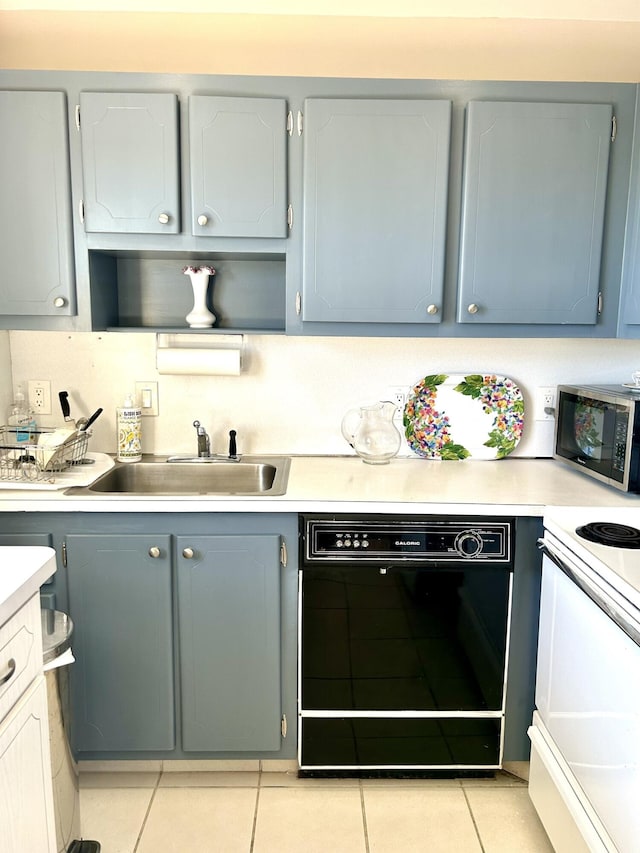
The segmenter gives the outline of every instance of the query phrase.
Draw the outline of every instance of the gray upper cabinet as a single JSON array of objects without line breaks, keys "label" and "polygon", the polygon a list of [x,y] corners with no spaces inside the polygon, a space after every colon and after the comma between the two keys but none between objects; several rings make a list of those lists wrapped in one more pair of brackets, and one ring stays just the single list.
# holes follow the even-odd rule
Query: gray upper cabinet
[{"label": "gray upper cabinet", "polygon": [[178,614],[181,676],[182,744],[184,751],[278,751],[281,745],[282,688],[280,642],[281,565],[280,560],[281,537],[277,535],[181,536],[177,539]]},{"label": "gray upper cabinet", "polygon": [[127,93],[81,92],[80,97],[80,119],[84,197],[84,225],[87,232],[158,234],[178,233],[180,228],[178,128],[178,100],[176,95],[165,93]]},{"label": "gray upper cabinet", "polygon": [[252,237],[285,237],[287,233],[286,200],[286,101],[282,99],[192,95],[189,99],[189,127],[192,233],[197,236]]},{"label": "gray upper cabinet", "polygon": [[546,103],[472,101],[467,107],[462,205],[459,283],[457,322],[466,323],[595,324],[597,320],[603,228],[612,127],[612,107],[605,104]]},{"label": "gray upper cabinet", "polygon": [[[625,230],[624,256],[621,294],[618,319],[618,336],[625,338],[640,338],[640,144],[635,144],[633,148],[626,228]],[[637,140],[640,135],[640,86],[637,91],[634,136]]]},{"label": "gray upper cabinet", "polygon": [[437,323],[441,319],[451,115],[451,101],[412,99],[335,99],[313,98],[306,100],[304,112],[303,253],[302,317],[303,321],[379,323]]},{"label": "gray upper cabinet", "polygon": [[69,316],[76,312],[69,159],[67,102],[65,93],[54,91],[1,91],[0,96],[0,178],[0,242],[3,271],[0,293],[0,314],[24,316]]}]

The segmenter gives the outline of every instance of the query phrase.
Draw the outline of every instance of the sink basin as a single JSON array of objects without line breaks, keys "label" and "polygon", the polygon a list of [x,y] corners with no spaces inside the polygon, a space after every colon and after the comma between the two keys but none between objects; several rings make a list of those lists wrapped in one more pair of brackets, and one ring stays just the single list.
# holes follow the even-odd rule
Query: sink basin
[{"label": "sink basin", "polygon": [[155,461],[144,461],[137,463],[117,464],[87,487],[72,487],[64,491],[68,495],[138,495],[142,496],[205,495],[277,496],[285,494],[290,464],[289,457],[257,457],[245,456],[238,462],[218,460],[210,464],[199,464],[202,460],[167,462],[165,458]]}]

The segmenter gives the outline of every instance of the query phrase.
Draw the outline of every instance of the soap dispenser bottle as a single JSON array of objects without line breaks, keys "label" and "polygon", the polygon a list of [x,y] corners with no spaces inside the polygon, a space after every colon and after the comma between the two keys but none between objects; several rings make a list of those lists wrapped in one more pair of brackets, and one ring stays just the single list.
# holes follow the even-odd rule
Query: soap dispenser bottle
[{"label": "soap dispenser bottle", "polygon": [[22,390],[22,386],[18,385],[14,399],[9,407],[7,415],[7,423],[11,429],[11,433],[15,428],[15,442],[27,442],[36,440],[34,434],[37,427],[34,415],[24,396]]},{"label": "soap dispenser bottle", "polygon": [[141,434],[141,409],[134,400],[133,395],[129,394],[125,398],[122,406],[117,408],[117,431],[118,441],[117,460],[121,462],[136,462],[142,459]]}]

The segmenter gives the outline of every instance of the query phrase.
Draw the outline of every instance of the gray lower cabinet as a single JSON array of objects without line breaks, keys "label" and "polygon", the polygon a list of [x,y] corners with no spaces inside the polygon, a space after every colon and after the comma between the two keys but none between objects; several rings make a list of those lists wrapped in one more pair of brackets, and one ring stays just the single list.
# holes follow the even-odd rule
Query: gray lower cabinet
[{"label": "gray lower cabinet", "polygon": [[612,132],[612,107],[608,104],[543,103],[472,101],[467,106],[462,206],[458,306],[457,321],[463,323],[595,324],[598,316],[601,255],[609,154]]},{"label": "gray lower cabinet", "polygon": [[67,103],[66,93],[59,91],[0,91],[0,187],[0,255],[2,259],[2,286],[0,290],[0,314],[17,316],[66,317],[76,313],[76,299],[72,228]]},{"label": "gray lower cabinet", "polygon": [[219,536],[182,536],[177,538],[177,572],[182,746],[185,751],[275,751],[280,748],[282,709],[280,645],[281,537],[276,535]]},{"label": "gray lower cabinet", "polygon": [[178,136],[178,99],[174,93],[135,93],[81,92],[80,97],[80,124],[82,152],[84,227],[87,232],[115,232],[120,233],[171,234],[180,231]]},{"label": "gray lower cabinet", "polygon": [[71,745],[77,760],[239,758],[295,758],[296,744],[297,598],[297,515],[286,513],[24,513],[0,512],[0,545],[50,545],[56,549],[59,570],[41,591],[42,605],[69,612],[75,626],[71,644],[76,660],[69,668]]},{"label": "gray lower cabinet", "polygon": [[438,323],[442,315],[451,104],[448,100],[315,98],[304,101],[303,253],[302,316],[303,321],[379,323]]},{"label": "gray lower cabinet", "polygon": [[74,622],[73,647],[76,662],[71,670],[72,722],[72,742],[75,753],[173,750],[175,742],[171,546],[171,536],[158,534],[82,535],[73,534],[66,537],[66,564],[70,613]]}]

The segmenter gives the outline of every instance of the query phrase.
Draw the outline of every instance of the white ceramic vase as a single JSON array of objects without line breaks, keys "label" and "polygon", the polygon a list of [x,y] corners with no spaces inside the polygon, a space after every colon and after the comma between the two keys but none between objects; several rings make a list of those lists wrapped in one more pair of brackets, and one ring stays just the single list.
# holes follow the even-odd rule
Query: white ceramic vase
[{"label": "white ceramic vase", "polygon": [[207,306],[207,294],[209,277],[216,272],[212,267],[186,267],[183,271],[185,275],[189,275],[191,282],[193,293],[194,305],[192,310],[185,318],[190,327],[196,329],[200,329],[211,328],[216,320],[216,315],[209,310]]}]

